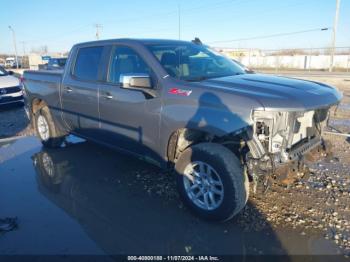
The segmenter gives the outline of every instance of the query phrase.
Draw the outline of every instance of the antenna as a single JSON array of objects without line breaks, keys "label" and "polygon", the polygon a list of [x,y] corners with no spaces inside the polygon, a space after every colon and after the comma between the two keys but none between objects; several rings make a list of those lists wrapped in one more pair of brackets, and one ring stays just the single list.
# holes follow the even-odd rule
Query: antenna
[{"label": "antenna", "polygon": [[179,2],[178,5],[178,39],[181,40],[181,7]]},{"label": "antenna", "polygon": [[100,29],[101,29],[104,27],[100,24],[94,24],[94,25],[96,29],[96,35],[95,35],[97,40],[101,39],[100,38]]}]

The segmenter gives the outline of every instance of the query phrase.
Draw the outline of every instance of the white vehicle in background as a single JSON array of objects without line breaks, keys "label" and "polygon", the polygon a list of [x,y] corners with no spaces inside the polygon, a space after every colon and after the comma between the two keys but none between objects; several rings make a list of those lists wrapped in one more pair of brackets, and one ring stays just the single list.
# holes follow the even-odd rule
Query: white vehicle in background
[{"label": "white vehicle in background", "polygon": [[13,72],[11,71],[7,71],[2,67],[0,65],[0,106],[10,104],[24,104],[22,87],[19,79],[13,76]]},{"label": "white vehicle in background", "polygon": [[[8,57],[7,59],[6,57],[5,63],[5,67],[8,68],[15,68],[17,67],[16,58],[14,57]],[[17,58],[18,62],[18,67],[21,68],[21,59],[19,58]]]}]

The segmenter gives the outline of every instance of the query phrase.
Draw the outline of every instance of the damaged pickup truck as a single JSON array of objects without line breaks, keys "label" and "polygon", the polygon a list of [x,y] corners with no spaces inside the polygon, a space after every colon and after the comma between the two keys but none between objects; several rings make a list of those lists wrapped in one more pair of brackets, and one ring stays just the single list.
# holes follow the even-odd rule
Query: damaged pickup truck
[{"label": "damaged pickup truck", "polygon": [[28,113],[44,146],[59,148],[68,134],[73,134],[98,143],[136,156],[164,168],[171,167],[175,170],[179,193],[184,202],[199,216],[213,220],[228,220],[238,213],[245,205],[248,199],[250,182],[263,181],[277,175],[279,169],[287,170],[303,166],[303,157],[311,150],[323,145],[322,130],[327,123],[331,107],[339,103],[343,95],[333,87],[321,83],[246,72],[242,67],[213,50],[199,43],[170,40],[115,39],[77,44],[72,48],[64,71],[25,71],[24,76],[25,97]]}]

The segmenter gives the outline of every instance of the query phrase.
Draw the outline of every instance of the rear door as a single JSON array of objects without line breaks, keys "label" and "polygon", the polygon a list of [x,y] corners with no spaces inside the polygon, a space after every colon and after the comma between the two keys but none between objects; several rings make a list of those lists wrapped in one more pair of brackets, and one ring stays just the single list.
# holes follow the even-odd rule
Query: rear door
[{"label": "rear door", "polygon": [[[150,66],[146,63],[144,58],[134,49],[125,45],[119,46],[114,46],[111,51],[111,55],[107,78],[105,83],[100,85],[99,91],[100,101],[99,106],[101,126],[101,130],[104,134],[102,138],[104,142],[131,152],[146,156],[150,156],[154,159],[159,158],[155,152],[158,144],[159,134],[159,127],[161,104],[157,83],[157,79]],[[154,91],[154,95],[149,95],[141,89],[135,90],[122,88],[120,81],[120,76],[124,74],[128,75],[139,74],[147,74],[151,76],[152,82],[152,91]]]},{"label": "rear door", "polygon": [[75,133],[84,136],[93,138],[99,127],[98,98],[98,84],[100,80],[100,75],[104,46],[93,46],[91,47],[86,47],[78,48],[75,53],[75,63],[71,64],[72,71],[65,74],[61,89],[61,97],[63,113],[63,118],[71,130]]}]

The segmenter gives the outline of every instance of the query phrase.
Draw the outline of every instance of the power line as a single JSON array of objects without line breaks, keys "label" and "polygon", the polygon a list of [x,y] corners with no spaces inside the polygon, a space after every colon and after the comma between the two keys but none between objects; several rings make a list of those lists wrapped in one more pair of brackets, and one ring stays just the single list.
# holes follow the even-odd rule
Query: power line
[{"label": "power line", "polygon": [[[162,12],[146,15],[142,17],[138,16],[136,17],[123,19],[109,20],[105,21],[104,24],[128,22],[134,22],[143,21],[146,19],[157,19],[161,16],[162,17],[164,16],[167,20],[169,17],[167,16],[172,15],[178,15],[178,8],[179,4],[178,3],[177,8],[177,9],[172,11],[166,12]],[[190,11],[204,9],[202,8],[208,7],[217,6],[221,4],[228,3],[232,3],[239,0],[224,0],[226,1],[215,2],[217,3],[206,5],[202,5],[195,7],[189,8],[187,9],[181,8],[182,13]],[[242,1],[249,1],[247,0],[240,0]]]},{"label": "power line", "polygon": [[[181,26],[183,25],[182,20],[182,14],[188,12],[196,10],[197,11],[201,9],[207,8],[210,10],[217,7],[221,7],[224,5],[233,3],[237,4],[242,2],[245,3],[249,0],[242,1],[236,0],[226,0],[210,4],[202,5],[200,6],[183,9],[178,5],[178,10],[175,11],[158,13],[158,14],[147,15],[143,17],[138,16],[138,17],[126,19],[118,19],[113,21],[109,21],[109,23],[114,22],[125,22],[129,21],[136,22],[141,20],[144,21],[148,16],[148,19],[153,19],[151,18],[159,19],[160,16],[167,16],[167,20],[170,14],[178,14],[178,35],[181,39]],[[209,42],[209,44],[216,43],[225,43],[241,41],[248,40],[270,38],[298,34],[322,30],[328,30],[329,27],[326,28],[321,28],[315,29],[305,30],[294,32],[276,34],[266,35],[251,37],[236,39]],[[57,43],[57,38],[79,31],[81,31],[82,28],[89,27],[91,28],[91,23],[90,25],[86,25],[78,28],[69,32],[58,35],[54,38],[51,39]],[[100,37],[100,30],[103,26],[99,24],[95,24],[94,27],[96,27],[96,38],[99,39]],[[38,39],[31,41],[26,42],[37,42],[41,41],[50,42],[51,37],[49,38],[45,38],[39,41]],[[163,29],[168,31],[168,27]],[[155,32],[152,27],[151,32]],[[305,4],[304,3],[299,4]],[[188,28],[188,26],[185,27]]]},{"label": "power line", "polygon": [[[125,22],[136,22],[143,21],[146,19],[154,19],[154,18],[158,19],[160,17],[158,16],[163,16],[167,19],[169,15],[175,15],[175,14],[179,15],[179,11],[178,9],[173,11],[167,12],[163,12],[155,14],[147,15],[142,17],[138,16],[133,18],[122,19],[110,20],[103,23],[105,24],[116,23],[116,22],[120,23]],[[90,25],[92,24],[87,24],[82,26],[64,33],[65,32],[58,34],[48,36],[48,37],[30,40],[26,40],[27,43],[41,42],[44,41],[57,40],[57,37],[63,37],[63,36],[77,32],[84,28],[92,26]],[[213,4],[207,5],[201,5],[199,6],[186,9],[181,9],[181,13],[195,10],[197,11],[204,8],[209,7],[215,8],[227,3],[231,3],[239,1],[240,0],[225,0]],[[99,32],[98,28],[103,28],[100,24],[101,27],[96,27],[96,23],[95,25],[96,29],[96,33],[98,33],[98,37],[96,34],[96,38],[99,37]],[[244,0],[246,1],[242,1],[240,2],[245,2],[249,0]]]},{"label": "power line", "polygon": [[221,43],[236,42],[250,40],[261,39],[278,37],[283,36],[299,34],[310,32],[321,31],[326,31],[331,28],[330,27],[326,27],[322,28],[313,29],[297,31],[285,33],[280,33],[268,35],[264,35],[252,37],[242,38],[235,39],[225,40],[210,42],[207,44]]},{"label": "power line", "polygon": [[249,1],[247,0],[227,0],[223,1],[217,2],[211,5],[204,5],[199,6],[190,8],[183,10],[184,12],[193,11],[197,11],[201,9],[207,8],[209,6],[211,11],[213,8],[222,7],[223,5],[230,4],[238,2],[239,3],[246,3]]},{"label": "power line", "polygon": [[49,35],[48,37],[36,39],[29,40],[25,41],[28,43],[41,42],[49,40],[49,41],[52,40],[56,41],[57,39],[57,38],[66,36],[67,35],[75,33],[80,31],[84,28],[91,27],[91,24],[89,24],[82,26],[78,27],[75,29],[65,32],[58,34],[53,35]]},{"label": "power line", "polygon": [[[259,9],[258,13],[252,13],[251,11],[249,15],[244,12],[239,13],[234,16],[235,20],[240,21],[242,24],[244,19],[245,20],[251,22],[257,20],[259,20],[256,22],[260,23],[261,21],[261,17],[263,16],[281,12],[281,10],[286,10],[284,9],[299,6],[303,6],[307,4],[306,2],[300,2],[300,3],[284,5],[285,6],[277,6],[273,9],[269,9],[263,10]],[[216,19],[212,22],[218,23],[218,27],[223,22],[227,22],[227,17],[223,17],[220,19]],[[186,25],[186,29],[192,27],[197,27],[202,25],[195,24],[191,24],[193,25]],[[246,0],[242,2],[237,2],[240,3],[244,3],[244,4],[248,2],[248,0]]]}]

